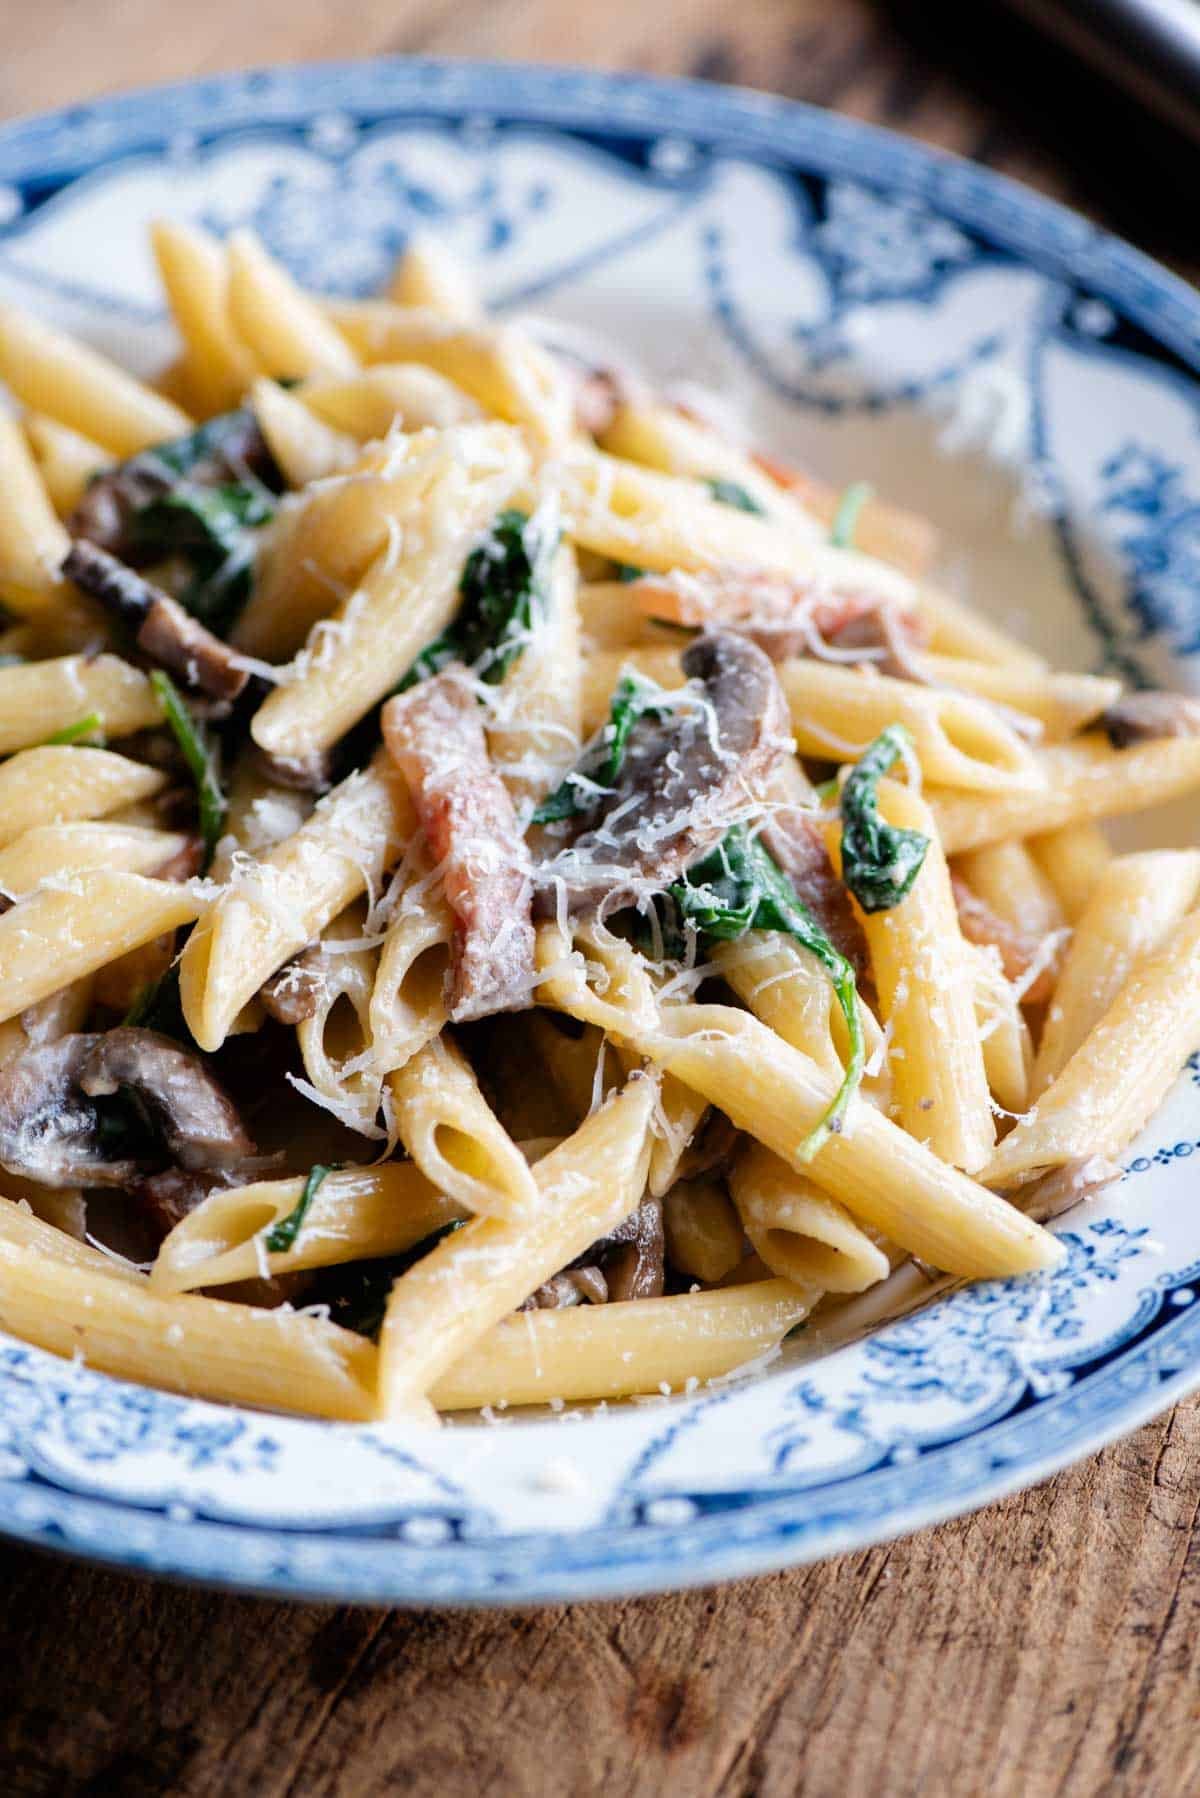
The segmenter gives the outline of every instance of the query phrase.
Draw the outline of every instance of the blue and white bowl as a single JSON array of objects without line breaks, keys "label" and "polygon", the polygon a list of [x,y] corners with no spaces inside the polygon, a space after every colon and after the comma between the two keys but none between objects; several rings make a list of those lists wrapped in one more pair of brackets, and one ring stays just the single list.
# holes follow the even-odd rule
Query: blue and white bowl
[{"label": "blue and white bowl", "polygon": [[[754,438],[839,483],[860,477],[935,518],[951,547],[945,576],[1064,665],[1186,685],[1200,669],[1200,300],[1179,281],[1070,213],[984,172],[861,125],[751,93],[559,70],[381,62],[220,78],[81,107],[0,130],[0,296],[40,310],[144,370],[162,363],[171,342],[145,241],[145,223],[163,212],[225,227],[249,222],[304,282],[329,293],[366,293],[381,282],[412,229],[439,234],[474,270],[491,305],[568,339],[617,341],[663,381],[719,388]],[[909,1531],[1043,1478],[1200,1385],[1199,1061],[1194,1060],[1108,1194],[1064,1220],[1067,1261],[1051,1275],[974,1287],[821,1359],[801,1339],[756,1374],[694,1395],[581,1413],[494,1419],[417,1437],[226,1410],[126,1386],[0,1337],[0,1531],[123,1566],[280,1593],[366,1601],[501,1602],[626,1594],[763,1571]],[[1159,840],[1195,840],[1195,804],[1155,823]]]}]

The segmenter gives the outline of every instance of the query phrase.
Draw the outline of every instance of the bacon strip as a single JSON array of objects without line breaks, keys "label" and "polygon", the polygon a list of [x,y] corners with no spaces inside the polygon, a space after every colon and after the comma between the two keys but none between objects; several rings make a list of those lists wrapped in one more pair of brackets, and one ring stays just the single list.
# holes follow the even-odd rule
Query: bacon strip
[{"label": "bacon strip", "polygon": [[387,749],[407,780],[432,860],[443,869],[444,893],[457,922],[451,968],[450,1018],[459,1022],[529,1005],[534,977],[534,934],[531,920],[532,866],[508,793],[489,759],[479,706],[467,682],[449,670],[388,701],[382,712],[382,727]]},{"label": "bacon strip", "polygon": [[[731,628],[751,638],[774,662],[798,655],[820,655],[822,651],[863,652],[862,659],[875,661],[880,671],[909,679],[924,679],[908,658],[908,650],[922,643],[921,623],[891,601],[872,594],[828,595],[809,584],[770,574],[706,572],[696,574],[646,575],[630,585],[630,594],[637,609],[650,620],[695,628]],[[854,660],[852,653],[841,653],[835,659]]]},{"label": "bacon strip", "polygon": [[[1006,978],[1013,982],[1021,981],[1035,961],[1041,949],[1040,941],[1003,918],[973,892],[960,876],[952,873],[952,886],[961,934],[968,941],[979,946],[996,948],[1000,954],[1002,968]],[[1023,995],[1024,1003],[1040,1003],[1051,996],[1057,975],[1057,962],[1052,960],[1040,973]]]}]

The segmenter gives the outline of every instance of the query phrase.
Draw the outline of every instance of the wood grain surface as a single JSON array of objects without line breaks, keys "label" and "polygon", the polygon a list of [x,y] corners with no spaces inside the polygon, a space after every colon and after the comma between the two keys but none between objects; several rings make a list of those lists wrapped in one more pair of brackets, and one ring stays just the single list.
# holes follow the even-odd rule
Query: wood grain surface
[{"label": "wood grain surface", "polygon": [[[682,1794],[801,1794],[811,1798],[1200,1793],[1200,1410],[1190,1403],[1041,1489],[897,1544],[759,1581],[662,1599],[474,1615],[292,1607],[157,1585],[0,1548],[0,1793],[6,1798],[51,1794],[363,1795]],[[737,0],[604,0],[252,0],[1,0],[0,114],[30,111],[141,83],[254,64],[395,52],[579,62],[750,83],[878,121],[981,160],[1068,200],[1188,273],[1200,271],[1189,170],[1180,148],[985,0]]]}]

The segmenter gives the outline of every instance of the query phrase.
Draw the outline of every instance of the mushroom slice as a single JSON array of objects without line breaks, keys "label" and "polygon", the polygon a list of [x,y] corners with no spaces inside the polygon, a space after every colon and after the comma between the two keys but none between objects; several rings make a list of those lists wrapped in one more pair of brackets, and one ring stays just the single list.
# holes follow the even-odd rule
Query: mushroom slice
[{"label": "mushroom slice", "polygon": [[125,1087],[141,1102],[161,1134],[170,1160],[186,1171],[229,1169],[255,1153],[255,1148],[231,1099],[206,1068],[201,1057],[160,1032],[132,1027],[119,1027],[98,1036],[79,1074],[79,1089],[90,1098],[111,1095]]},{"label": "mushroom slice", "polygon": [[195,619],[177,601],[97,544],[82,539],[74,541],[62,565],[61,573],[135,630],[137,645],[150,660],[178,677],[185,686],[226,701],[239,697],[249,678],[245,663],[231,648]]},{"label": "mushroom slice", "polygon": [[1123,749],[1134,744],[1163,738],[1200,735],[1200,698],[1172,692],[1146,691],[1123,695],[1101,717],[1100,722],[1114,748]]},{"label": "mushroom slice", "polygon": [[295,791],[323,794],[334,784],[334,758],[331,750],[317,750],[294,756],[276,755],[253,744],[251,752],[254,763],[271,784]]},{"label": "mushroom slice", "polygon": [[95,1034],[71,1034],[23,1053],[0,1072],[0,1164],[7,1172],[50,1187],[125,1186],[140,1172],[139,1163],[131,1158],[109,1159],[105,1152],[95,1107],[88,1103],[80,1084],[90,1059],[103,1038]]},{"label": "mushroom slice", "polygon": [[604,1272],[596,1265],[590,1264],[561,1272],[542,1284],[518,1309],[523,1310],[568,1308],[582,1304],[604,1304],[608,1298],[608,1287]]},{"label": "mushroom slice", "polygon": [[544,887],[565,889],[571,904],[599,901],[607,909],[626,903],[648,884],[660,890],[716,844],[730,826],[762,797],[770,774],[791,744],[786,704],[768,657],[742,634],[722,630],[695,640],[682,656],[688,686],[663,696],[663,703],[646,709],[632,727],[615,784],[582,818],[583,832],[538,871]]},{"label": "mushroom slice", "polygon": [[278,469],[252,411],[245,409],[209,422],[192,440],[194,444],[202,434],[203,446],[182,473],[176,460],[152,448],[132,457],[92,481],[66,524],[72,537],[86,539],[134,564],[140,553],[131,527],[137,514],[149,503],[182,485],[205,488],[228,482],[253,480],[275,489],[280,483]]},{"label": "mushroom slice", "polygon": [[609,1301],[615,1302],[661,1296],[664,1287],[665,1241],[661,1199],[648,1199],[632,1216],[632,1236],[613,1253],[605,1267]]}]

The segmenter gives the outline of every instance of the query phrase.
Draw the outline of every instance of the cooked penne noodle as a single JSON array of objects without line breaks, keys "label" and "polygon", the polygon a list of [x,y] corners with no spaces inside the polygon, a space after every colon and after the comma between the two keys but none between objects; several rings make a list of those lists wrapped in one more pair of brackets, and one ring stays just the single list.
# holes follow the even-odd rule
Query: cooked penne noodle
[{"label": "cooked penne noodle", "polygon": [[107,821],[34,826],[0,850],[0,892],[9,897],[23,896],[43,882],[65,875],[103,869],[139,874],[153,874],[187,849],[189,838],[180,833]]},{"label": "cooked penne noodle", "polygon": [[322,421],[298,398],[275,382],[259,377],[250,390],[250,404],[274,458],[291,488],[299,489],[352,467],[359,453],[357,441]]},{"label": "cooked penne noodle", "polygon": [[974,974],[974,1006],[988,1086],[997,1105],[1014,1115],[1023,1112],[1029,1103],[1034,1054],[1031,1034],[1020,1005],[1017,990],[1005,976],[998,953],[987,948],[964,942],[968,962]]},{"label": "cooked penne noodle", "polygon": [[916,604],[917,615],[927,627],[929,648],[937,654],[1032,671],[1045,671],[1047,665],[1043,657],[983,615],[943,590],[923,583],[919,589]]},{"label": "cooked penne noodle", "polygon": [[839,1202],[760,1145],[753,1142],[738,1156],[730,1170],[730,1190],[742,1225],[753,1249],[773,1273],[798,1285],[840,1293],[861,1292],[885,1278],[891,1270],[888,1256]]},{"label": "cooked penne noodle", "polygon": [[162,1243],[150,1274],[151,1289],[166,1294],[219,1286],[356,1261],[399,1255],[466,1215],[464,1208],[438,1191],[412,1162],[390,1162],[371,1167],[329,1171],[318,1185],[290,1248],[272,1252],[265,1239],[300,1206],[308,1180],[304,1177],[255,1182],[250,1185],[215,1191],[177,1225]]},{"label": "cooked penne noodle", "polygon": [[1163,851],[1115,858],[1108,866],[1078,922],[1047,1012],[1033,1074],[1033,1093],[1035,1098],[1049,1086],[1105,1015],[1134,967],[1143,959],[1159,951],[1200,896],[1200,851]]},{"label": "cooked penne noodle", "polygon": [[956,870],[975,894],[999,917],[1035,941],[1064,929],[1065,917],[1054,889],[1025,844],[1015,841],[991,844],[957,857]]},{"label": "cooked penne noodle", "polygon": [[891,1037],[889,1052],[896,1115],[906,1130],[952,1165],[974,1173],[988,1160],[995,1137],[984,1058],[976,1021],[973,971],[961,933],[949,873],[928,806],[917,793],[890,780],[879,787],[879,810],[891,827],[918,831],[929,839],[922,867],[906,896],[890,908],[862,916],[879,998],[880,1016]]},{"label": "cooked penne noodle", "polygon": [[772,521],[720,503],[702,482],[644,469],[577,442],[554,465],[566,528],[579,545],[603,555],[657,572],[719,570],[740,566],[810,580],[826,593],[871,594],[906,607],[912,604],[912,586],[903,575],[854,552],[819,543],[807,544]]},{"label": "cooked penne noodle", "polygon": [[677,1182],[663,1198],[663,1219],[667,1253],[672,1265],[684,1274],[711,1286],[731,1274],[744,1258],[744,1233],[736,1208],[723,1186],[713,1179]]},{"label": "cooked penne noodle", "polygon": [[543,451],[556,452],[564,447],[573,433],[573,394],[569,378],[551,356],[531,340],[506,325],[467,325],[429,308],[402,307],[386,301],[334,302],[327,313],[364,363],[424,363],[466,391],[489,413],[522,427]]},{"label": "cooked penne noodle", "polygon": [[[421,652],[452,620],[459,598],[459,584],[465,559],[511,498],[527,460],[519,442],[506,427],[478,425],[442,433],[427,455],[410,465],[411,490],[407,507],[392,516],[397,535],[373,562],[358,590],[338,609],[321,642],[310,640],[303,669],[290,684],[276,688],[256,713],[251,726],[255,742],[275,755],[303,756],[329,747],[395,687]],[[418,547],[400,555],[406,532],[416,535]]]},{"label": "cooked penne noodle", "polygon": [[377,364],[345,378],[313,377],[296,391],[307,408],[330,427],[365,444],[382,438],[397,430],[413,432],[426,428],[443,429],[453,425],[475,421],[484,416],[478,403],[451,381],[419,363]]},{"label": "cooked penne noodle", "polygon": [[[810,1057],[827,1072],[839,1078],[850,1053],[847,1022],[836,1000],[828,974],[797,942],[776,932],[750,932],[738,942],[717,946],[712,957],[716,969],[750,1011],[787,1042]],[[874,1061],[881,1048],[882,1034],[875,1016],[860,998],[859,1005],[867,1061]]]},{"label": "cooked penne noodle", "polygon": [[455,1041],[446,1032],[420,1049],[388,1080],[396,1130],[409,1155],[434,1186],[473,1214],[496,1219],[518,1219],[537,1204],[537,1193],[529,1166],[485,1100],[473,1070]]},{"label": "cooked penne noodle", "polygon": [[38,467],[45,491],[59,517],[65,519],[79,502],[92,479],[111,465],[112,456],[99,445],[55,420],[39,413],[27,413],[23,420],[24,430]]},{"label": "cooked penne noodle", "polygon": [[1160,950],[1134,965],[1110,1006],[1052,1082],[998,1148],[983,1175],[991,1187],[1006,1187],[1031,1177],[1035,1172],[1089,1157],[1112,1157],[1128,1144],[1162,1102],[1188,1056],[1200,1043],[1200,912],[1194,912],[1177,927]]},{"label": "cooked penne noodle", "polygon": [[631,1213],[643,1193],[649,1158],[651,1118],[658,1084],[651,1076],[637,1076],[534,1168],[537,1203],[517,1217],[478,1217],[440,1243],[395,1284],[380,1337],[380,1412],[386,1419],[410,1416],[414,1405],[480,1338],[552,1275]]},{"label": "cooked penne noodle", "polygon": [[267,253],[253,232],[239,229],[231,234],[226,243],[229,315],[234,329],[264,372],[279,380],[318,374],[346,375],[358,365],[343,336],[329,323],[318,306]]},{"label": "cooked penne noodle", "polygon": [[159,792],[166,783],[162,772],[109,751],[80,746],[43,746],[21,750],[0,767],[0,847],[5,846],[31,828],[51,822],[67,822],[99,818]]},{"label": "cooked penne noodle", "polygon": [[0,412],[0,596],[17,615],[36,614],[51,605],[59,588],[59,571],[70,541],[56,514],[37,465],[15,418]]},{"label": "cooked penne noodle", "polygon": [[424,308],[458,322],[475,323],[482,319],[483,314],[477,291],[462,265],[433,237],[413,237],[397,261],[388,284],[387,297],[402,307]]},{"label": "cooked penne noodle", "polygon": [[180,987],[185,1018],[198,1045],[209,1052],[221,1045],[239,1013],[272,974],[313,939],[360,894],[371,891],[410,835],[414,824],[407,789],[381,753],[367,770],[355,773],[325,797],[300,829],[237,872],[187,942],[180,964]]},{"label": "cooked penne noodle", "polygon": [[761,1362],[809,1312],[818,1294],[783,1280],[767,1280],[749,1286],[730,1286],[720,1291],[556,1311],[539,1311],[501,1322],[432,1385],[431,1396],[439,1410],[453,1411],[486,1406],[613,1400],[633,1394],[690,1390]]},{"label": "cooked penne noodle", "polygon": [[322,935],[322,956],[312,1011],[295,1026],[306,1077],[313,1089],[327,1101],[331,1112],[366,1136],[373,1136],[382,1095],[382,1071],[376,1062],[370,1024],[370,1004],[379,957],[378,946],[365,936],[367,909],[364,901],[354,902]]},{"label": "cooked penne noodle", "polygon": [[0,1019],[10,1018],[65,985],[95,971],[134,948],[197,918],[203,905],[180,883],[151,879],[136,874],[93,869],[57,877],[54,883],[41,885],[0,917]]},{"label": "cooked penne noodle", "polygon": [[564,546],[556,555],[544,617],[535,620],[528,648],[515,660],[499,686],[488,734],[489,752],[516,803],[539,799],[554,788],[578,758],[581,734],[581,664],[576,596],[578,572],[572,551]]},{"label": "cooked penne noodle", "polygon": [[1114,750],[1099,733],[1035,752],[1043,779],[1037,792],[972,794],[945,791],[931,792],[929,798],[946,853],[954,854],[1017,837],[1040,836],[1069,824],[1117,816],[1157,805],[1200,787],[1200,738],[1168,737]]},{"label": "cooked penne noodle", "polygon": [[119,1377],[191,1396],[343,1420],[362,1420],[370,1415],[376,1353],[373,1344],[335,1325],[288,1310],[268,1310],[188,1295],[159,1297],[141,1276],[120,1270],[111,1259],[26,1216],[8,1201],[0,1201],[0,1328],[57,1355]]},{"label": "cooked penne noodle", "polygon": [[188,385],[206,414],[225,413],[239,404],[256,373],[254,357],[235,331],[230,314],[228,268],[223,247],[199,227],[163,218],[151,226],[151,243],[171,311],[185,348],[185,366]]},{"label": "cooked penne noodle", "polygon": [[1054,889],[1067,922],[1073,925],[1078,922],[1101,877],[1113,858],[1113,850],[1099,825],[1089,822],[1065,825],[1046,834],[1029,839],[1028,846],[1034,858]]},{"label": "cooked penne noodle", "polygon": [[[31,1049],[82,1029],[90,1012],[95,984],[89,975],[60,988],[21,1013],[0,1023],[0,1068],[4,1068]],[[7,1174],[6,1181],[11,1195],[26,1198],[37,1190],[36,1183]]]},{"label": "cooked penne noodle", "polygon": [[596,440],[608,455],[668,473],[709,483],[725,483],[746,510],[756,510],[797,535],[802,543],[825,542],[828,532],[803,505],[795,493],[770,478],[753,457],[704,424],[668,405],[633,401],[620,405],[611,423]]},{"label": "cooked penne noodle", "polygon": [[191,422],[186,413],[92,349],[9,306],[0,306],[0,376],[23,405],[79,432],[118,456],[126,456],[187,431]]},{"label": "cooked penne noodle", "polygon": [[160,724],[163,710],[145,674],[113,654],[53,658],[26,665],[0,668],[0,755],[42,744],[53,735],[94,717],[96,731],[106,737],[119,737]]},{"label": "cooked penne noodle", "polygon": [[934,685],[968,693],[1027,716],[1041,725],[1041,739],[1048,742],[1065,741],[1094,722],[1116,700],[1122,688],[1117,680],[1082,674],[1049,672],[1019,664],[969,661],[960,657],[918,652],[912,654],[913,663]]}]

